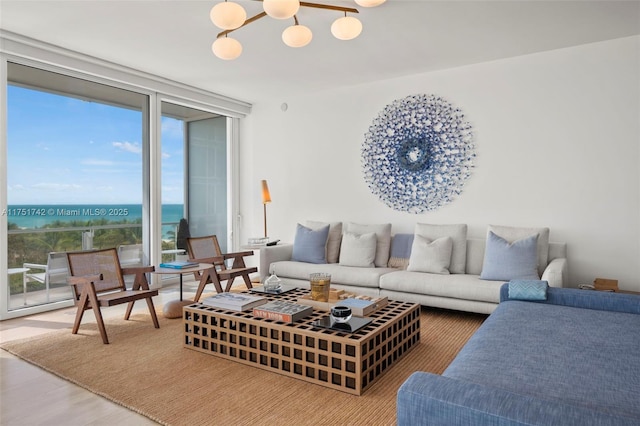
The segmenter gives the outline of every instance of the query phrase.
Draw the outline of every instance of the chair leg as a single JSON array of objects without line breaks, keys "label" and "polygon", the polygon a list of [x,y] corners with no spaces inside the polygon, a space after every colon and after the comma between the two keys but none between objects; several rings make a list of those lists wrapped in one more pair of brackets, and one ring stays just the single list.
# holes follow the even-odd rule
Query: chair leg
[{"label": "chair leg", "polygon": [[247,289],[251,289],[252,287],[252,283],[250,278],[248,274],[247,274],[242,275],[242,276],[247,287]]},{"label": "chair leg", "polygon": [[155,310],[153,301],[151,297],[149,297],[145,299],[147,303],[155,328],[160,328],[157,316]]},{"label": "chair leg", "polygon": [[213,273],[213,275],[209,270],[205,270],[202,274],[196,293],[194,298],[194,302],[198,302],[203,292],[205,287],[209,282],[213,283],[218,293],[222,293],[223,291],[219,280],[217,274]]},{"label": "chair leg", "polygon": [[109,343],[105,327],[98,300],[96,294],[93,292],[89,292],[88,296],[93,310],[95,315],[99,330],[104,344],[108,344]]},{"label": "chair leg", "polygon": [[82,292],[79,300],[77,304],[77,308],[78,308],[72,330],[72,334],[77,334],[79,329],[80,324],[83,317],[84,312],[87,308],[88,302],[88,296],[86,292]]},{"label": "chair leg", "polygon": [[235,279],[235,277],[231,277],[227,282],[225,290],[225,292],[229,292]]},{"label": "chair leg", "polygon": [[132,302],[129,302],[127,307],[124,319],[127,320],[129,320],[131,312],[132,312],[133,304],[134,306],[135,301],[130,301]]}]

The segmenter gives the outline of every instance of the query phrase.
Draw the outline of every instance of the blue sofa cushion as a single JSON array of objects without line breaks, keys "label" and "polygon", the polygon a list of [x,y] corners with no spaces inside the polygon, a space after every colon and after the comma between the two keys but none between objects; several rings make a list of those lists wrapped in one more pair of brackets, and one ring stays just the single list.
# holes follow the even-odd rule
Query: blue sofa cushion
[{"label": "blue sofa cushion", "polygon": [[537,265],[538,261],[537,256],[537,234],[511,243],[490,231],[489,231],[486,243],[485,255],[480,278],[484,280],[503,281],[508,281],[516,279],[529,280],[539,280]]},{"label": "blue sofa cushion", "polygon": [[[443,374],[443,376],[545,401],[551,401],[598,412],[633,419],[640,422],[640,405],[637,400],[640,393],[640,355],[638,335],[640,328],[640,315],[618,312],[570,307],[543,302],[508,301],[501,304],[471,338]],[[578,420],[570,421],[560,417],[557,424],[579,424]],[[588,291],[572,289],[575,294]]]}]

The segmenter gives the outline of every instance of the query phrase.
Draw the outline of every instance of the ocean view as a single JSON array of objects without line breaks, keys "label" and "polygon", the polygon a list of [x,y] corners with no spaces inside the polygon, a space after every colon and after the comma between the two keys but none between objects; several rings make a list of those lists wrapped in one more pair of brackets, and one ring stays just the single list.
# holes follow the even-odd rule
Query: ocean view
[{"label": "ocean view", "polygon": [[[56,222],[89,221],[95,221],[104,219],[113,222],[125,222],[134,223],[142,218],[142,205],[136,204],[100,205],[92,204],[66,205],[9,205],[2,213],[8,217],[8,222],[16,225],[22,229],[30,229],[41,228]],[[162,209],[162,222],[177,224],[183,216],[184,204],[163,204]],[[175,225],[163,226],[163,234],[175,230]]]}]

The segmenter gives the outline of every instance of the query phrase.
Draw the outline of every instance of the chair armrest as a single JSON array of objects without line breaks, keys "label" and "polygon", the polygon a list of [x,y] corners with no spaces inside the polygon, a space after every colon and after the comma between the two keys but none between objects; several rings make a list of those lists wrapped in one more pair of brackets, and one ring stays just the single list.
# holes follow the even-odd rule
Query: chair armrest
[{"label": "chair armrest", "polygon": [[563,287],[567,284],[568,280],[568,273],[567,258],[556,258],[549,263],[542,276],[541,279],[548,282],[549,286],[554,287]]},{"label": "chair armrest", "polygon": [[260,249],[260,265],[259,267],[261,282],[270,274],[270,265],[275,262],[291,260],[293,249],[293,244],[279,244],[272,246],[266,246]]},{"label": "chair armrest", "polygon": [[47,265],[43,264],[27,263],[23,263],[23,268],[38,269],[46,270],[47,269]]},{"label": "chair armrest", "polygon": [[224,263],[224,259],[223,256],[214,256],[216,257],[202,258],[188,258],[188,261],[193,262],[202,263],[206,263],[216,265],[220,265]]},{"label": "chair armrest", "polygon": [[225,260],[228,259],[233,259],[239,257],[253,256],[254,252],[250,250],[248,251],[226,253],[222,255]]}]

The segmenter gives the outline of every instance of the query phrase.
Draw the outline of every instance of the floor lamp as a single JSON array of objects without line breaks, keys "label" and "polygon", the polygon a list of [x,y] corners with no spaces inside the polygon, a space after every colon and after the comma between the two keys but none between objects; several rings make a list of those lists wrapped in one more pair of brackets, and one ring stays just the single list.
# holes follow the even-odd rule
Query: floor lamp
[{"label": "floor lamp", "polygon": [[264,214],[264,237],[267,238],[267,222],[266,205],[271,202],[271,199],[269,190],[266,179],[261,181],[262,187],[262,199]]}]

